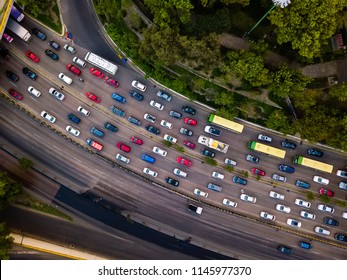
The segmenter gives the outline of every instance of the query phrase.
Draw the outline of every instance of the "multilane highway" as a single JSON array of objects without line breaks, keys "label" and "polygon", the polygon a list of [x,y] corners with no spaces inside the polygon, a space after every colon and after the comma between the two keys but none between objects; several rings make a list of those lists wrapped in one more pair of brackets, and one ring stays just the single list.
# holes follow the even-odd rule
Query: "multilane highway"
[{"label": "multilane highway", "polygon": [[[186,149],[185,157],[193,160],[193,168],[188,168],[177,164],[174,159],[181,154],[172,149],[166,148],[159,143],[161,138],[151,135],[142,128],[148,123],[143,118],[143,113],[149,113],[157,117],[155,126],[161,129],[161,136],[168,133],[176,137],[181,146],[185,138],[178,133],[179,127],[186,127],[194,131],[194,135],[188,139],[196,143],[206,124],[208,113],[205,109],[193,105],[197,110],[197,115],[191,116],[198,121],[198,127],[190,127],[179,120],[169,117],[168,112],[172,110],[178,111],[188,102],[175,96],[171,102],[166,102],[156,97],[157,88],[153,87],[133,72],[121,66],[115,77],[120,83],[120,87],[116,90],[90,74],[89,67],[82,69],[85,82],[80,83],[75,75],[65,69],[66,64],[71,62],[73,55],[63,50],[59,51],[60,60],[56,63],[43,53],[48,44],[34,37],[28,47],[17,38],[11,46],[5,45],[12,51],[12,58],[3,70],[3,78],[7,69],[20,75],[20,82],[11,85],[7,79],[3,79],[2,86],[5,90],[15,88],[25,96],[22,102],[38,115],[43,109],[57,117],[56,125],[63,131],[68,123],[66,115],[71,112],[83,119],[77,127],[81,132],[79,139],[82,144],[89,136],[106,146],[101,153],[113,158],[119,150],[114,145],[120,140],[132,147],[131,154],[125,155],[131,159],[129,167],[141,174],[143,167],[147,166],[159,173],[157,180],[164,185],[164,177],[170,176],[180,181],[179,191],[193,197],[193,189],[198,186],[209,193],[208,202],[222,207],[222,200],[226,197],[238,202],[238,207],[233,210],[258,218],[260,211],[264,210],[276,215],[276,223],[285,226],[286,218],[295,218],[303,222],[302,232],[312,235],[314,226],[321,224],[324,214],[316,209],[318,202],[314,202],[310,210],[318,216],[314,222],[299,218],[300,207],[294,205],[295,197],[306,198],[294,185],[295,180],[299,178],[311,183],[311,190],[316,193],[320,186],[312,182],[312,176],[317,175],[330,178],[329,188],[335,191],[337,198],[344,199],[346,193],[336,187],[341,178],[333,174],[328,175],[297,166],[294,174],[287,175],[288,179],[287,184],[276,184],[276,190],[286,196],[283,204],[290,206],[293,210],[289,215],[276,212],[275,205],[280,202],[269,197],[268,192],[275,188],[263,180],[257,181],[250,176],[248,186],[242,188],[231,183],[232,174],[220,169],[213,168],[201,162],[200,145],[193,151]],[[177,213],[177,200],[185,200],[167,192],[151,188],[145,189],[148,194],[142,195],[144,182],[133,184],[137,190],[132,198],[127,197],[121,198],[125,191],[128,195],[129,182],[137,179],[124,180],[123,174],[117,178],[117,189],[112,186],[115,169],[108,167],[102,168],[99,162],[87,168],[91,155],[75,155],[76,148],[64,141],[58,146],[59,140],[56,135],[51,135],[53,141],[49,141],[42,137],[42,133],[51,133],[41,131],[35,134],[26,127],[19,137],[35,139],[39,147],[49,144],[50,163],[42,157],[38,161],[45,161],[66,179],[76,181],[72,187],[81,192],[96,186],[108,191],[122,201],[125,209],[129,207],[129,201],[142,201],[134,208],[130,207],[130,211],[134,211],[148,216],[154,219],[155,215],[149,214],[153,204],[146,205],[144,201],[153,197],[155,193],[170,196],[167,200],[159,199],[161,216],[156,219],[166,224],[169,219],[173,227],[181,229],[186,224],[191,226],[191,220],[204,221],[212,214],[210,223],[214,223],[226,215],[205,207],[201,217],[195,217],[189,214],[185,219],[172,217],[175,209]],[[217,153],[216,160],[221,164],[226,156],[238,162],[237,168],[248,171],[255,166],[267,172],[267,179],[273,173],[280,173],[276,167],[281,163],[291,164],[291,157],[296,154],[306,155],[307,145],[298,146],[295,151],[287,150],[287,155],[284,161],[262,155],[260,163],[256,166],[245,160],[247,142],[256,138],[258,131],[246,126],[241,136],[224,130],[219,140],[231,144],[227,154]],[[234,247],[241,243],[235,236],[240,235],[240,240],[250,228],[261,226],[266,231],[271,229],[228,215],[228,219],[233,219],[233,230],[238,231],[231,235],[234,239],[233,252],[238,251]],[[116,124],[120,131],[113,135],[109,131],[101,141],[88,132],[92,126],[102,127],[106,120]],[[148,86],[143,103],[131,98],[128,94],[133,79],[138,79]],[[114,105],[142,121],[142,127],[138,128],[124,120],[120,119],[108,112],[109,105]],[[334,164],[335,170],[345,166],[346,158],[330,152],[325,151],[323,161]],[[343,209],[336,207],[333,217],[341,222],[338,228],[329,228],[332,232],[328,238],[332,240],[334,232],[346,233],[347,227],[341,216]],[[48,94],[48,88],[53,85],[57,88],[64,86],[65,101],[59,101]],[[35,83],[21,73],[24,63],[40,75]],[[244,203],[238,198],[242,191],[257,197],[257,204]],[[156,157],[155,166],[149,166],[139,159],[144,151]],[[57,76],[60,71],[75,79],[71,87],[63,84]],[[115,90],[127,98],[127,103],[123,105],[117,104],[110,96]],[[189,173],[187,180],[175,177],[171,172],[176,166]],[[88,90],[101,97],[100,106],[94,104],[84,96]],[[214,193],[206,188],[207,182],[213,182],[223,186],[223,193]],[[41,58],[39,64],[34,63],[23,55],[28,48]],[[26,92],[29,85],[33,85],[44,93],[37,99]],[[87,118],[77,112],[76,108],[82,104],[90,107],[91,115]],[[152,98],[166,106],[163,111],[158,111],[148,105]],[[168,156],[164,158],[151,152],[154,145],[168,151]],[[222,182],[211,178],[212,170],[218,170],[226,176]],[[130,143],[130,138],[133,134],[144,140],[144,145],[140,146]],[[159,123],[162,118],[173,123],[172,131],[162,127]],[[74,164],[67,168],[62,164],[56,164],[65,153],[65,163],[73,160]],[[224,244],[219,239],[223,234],[211,234],[207,240],[213,239],[217,244]],[[77,45],[77,56],[83,58],[87,51]],[[279,147],[282,138],[275,136],[272,145]],[[214,225],[215,229],[224,229],[225,221]],[[282,245],[284,232],[276,232],[280,237],[277,243]],[[24,26],[31,30],[33,23],[27,21]],[[186,212],[186,203],[182,204],[178,210]],[[65,43],[62,39],[49,35],[61,44]],[[243,231],[239,228],[248,224],[248,229]],[[263,230],[254,230],[257,235]],[[167,217],[163,212],[162,208],[166,209]],[[9,123],[11,129],[15,123]],[[193,233],[199,234],[201,230]],[[254,258],[266,258],[260,256]]]}]

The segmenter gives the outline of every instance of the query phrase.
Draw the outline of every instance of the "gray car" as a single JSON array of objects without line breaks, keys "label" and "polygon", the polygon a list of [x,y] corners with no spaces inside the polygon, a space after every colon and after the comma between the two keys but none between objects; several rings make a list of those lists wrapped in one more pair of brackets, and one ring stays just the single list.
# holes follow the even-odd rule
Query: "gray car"
[{"label": "gray car", "polygon": [[272,179],[278,181],[282,182],[286,182],[287,178],[278,174],[274,173],[272,176]]}]

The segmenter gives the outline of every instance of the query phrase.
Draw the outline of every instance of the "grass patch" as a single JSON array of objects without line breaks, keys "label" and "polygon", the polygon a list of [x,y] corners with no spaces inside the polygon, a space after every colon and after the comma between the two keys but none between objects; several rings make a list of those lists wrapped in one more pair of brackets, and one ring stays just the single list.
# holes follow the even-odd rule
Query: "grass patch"
[{"label": "grass patch", "polygon": [[42,212],[57,216],[67,220],[72,221],[71,217],[61,212],[55,207],[45,203],[32,197],[28,194],[28,193],[24,192],[16,199],[15,203]]}]

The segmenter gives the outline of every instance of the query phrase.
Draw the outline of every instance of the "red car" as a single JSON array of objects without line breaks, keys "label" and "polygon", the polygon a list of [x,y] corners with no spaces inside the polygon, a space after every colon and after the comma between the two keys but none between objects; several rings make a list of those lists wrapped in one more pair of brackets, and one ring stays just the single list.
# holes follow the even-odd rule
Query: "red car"
[{"label": "red car", "polygon": [[190,142],[191,141],[185,140],[183,144],[188,147],[192,149],[196,148],[195,147],[195,144]]},{"label": "red car", "polygon": [[122,142],[118,142],[116,146],[118,148],[127,153],[129,153],[131,150],[131,148],[123,143]]},{"label": "red car", "polygon": [[257,168],[252,168],[251,171],[253,174],[261,176],[265,176],[266,175],[265,171],[261,170]]},{"label": "red car", "polygon": [[120,86],[119,85],[118,81],[115,80],[110,78],[111,77],[106,76],[108,77],[105,77],[104,81],[112,86],[116,88]]},{"label": "red car", "polygon": [[39,57],[35,55],[35,54],[30,51],[26,51],[25,55],[29,58],[36,63],[38,63],[40,59],[39,58]]},{"label": "red car", "polygon": [[131,137],[131,142],[136,143],[134,144],[142,145],[143,143],[144,142],[140,139],[134,136]]},{"label": "red car", "polygon": [[330,197],[334,197],[334,192],[330,190],[324,188],[320,188],[319,191],[320,194],[330,196]]},{"label": "red car", "polygon": [[102,79],[104,76],[104,74],[100,71],[94,68],[90,68],[90,73],[94,75],[100,79]]},{"label": "red car", "polygon": [[82,73],[82,71],[73,65],[71,64],[67,64],[66,68],[70,71],[78,76]]},{"label": "red car", "polygon": [[97,96],[90,92],[87,92],[86,95],[86,97],[97,103],[100,103],[101,99]]},{"label": "red car", "polygon": [[22,98],[24,97],[13,89],[10,89],[9,91],[10,95],[12,95],[15,99],[20,100],[24,99]]},{"label": "red car", "polygon": [[186,117],[184,120],[185,123],[190,125],[195,126],[197,125],[197,121],[193,119]]},{"label": "red car", "polygon": [[190,167],[192,166],[192,161],[191,161],[180,156],[181,157],[177,157],[176,162],[187,166]]}]

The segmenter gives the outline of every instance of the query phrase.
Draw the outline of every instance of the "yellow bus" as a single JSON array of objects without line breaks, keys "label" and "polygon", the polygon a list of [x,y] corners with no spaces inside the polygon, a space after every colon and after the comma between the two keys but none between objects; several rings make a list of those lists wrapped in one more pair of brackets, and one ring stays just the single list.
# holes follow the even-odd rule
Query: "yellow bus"
[{"label": "yellow bus", "polygon": [[218,116],[213,114],[210,114],[208,120],[208,122],[219,126],[237,133],[242,133],[244,127],[245,126],[240,124]]},{"label": "yellow bus", "polygon": [[248,149],[260,152],[279,158],[285,158],[286,152],[286,151],[276,148],[254,141],[250,141],[247,146]]},{"label": "yellow bus", "polygon": [[314,168],[312,169],[323,171],[328,173],[332,173],[333,169],[333,165],[321,162],[301,156],[296,155],[296,156],[293,157],[293,163],[296,164],[302,165],[307,167]]}]

